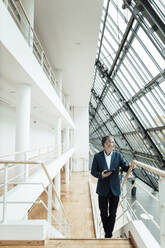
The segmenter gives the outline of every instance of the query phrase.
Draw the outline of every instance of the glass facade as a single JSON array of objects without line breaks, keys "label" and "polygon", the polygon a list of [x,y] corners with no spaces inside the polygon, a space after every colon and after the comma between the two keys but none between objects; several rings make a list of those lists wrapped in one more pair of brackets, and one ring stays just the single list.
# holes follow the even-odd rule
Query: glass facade
[{"label": "glass facade", "polygon": [[[101,149],[101,138],[105,135],[113,135],[116,143],[116,147],[123,155],[128,162],[135,159],[164,170],[165,168],[165,13],[165,2],[161,0],[146,1],[128,0],[123,1],[113,0],[105,0],[104,2],[95,65],[93,77],[93,86],[91,90],[91,95],[89,107],[90,123],[90,143],[100,150]],[[155,189],[158,190],[158,179],[152,174],[142,169],[136,168],[134,172],[136,176]]]}]

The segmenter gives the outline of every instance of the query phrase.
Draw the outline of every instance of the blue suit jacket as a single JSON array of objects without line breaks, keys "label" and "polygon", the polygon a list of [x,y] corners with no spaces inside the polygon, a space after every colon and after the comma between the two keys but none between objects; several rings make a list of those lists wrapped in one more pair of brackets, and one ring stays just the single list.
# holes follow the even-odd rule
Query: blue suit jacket
[{"label": "blue suit jacket", "polygon": [[111,155],[111,160],[110,169],[115,169],[115,171],[109,176],[105,178],[102,178],[102,174],[101,176],[102,171],[107,170],[108,168],[106,160],[104,154],[104,150],[100,152],[95,154],[93,160],[91,171],[91,173],[94,177],[98,178],[96,193],[103,196],[107,196],[109,192],[109,189],[111,189],[113,194],[116,196],[119,196],[120,192],[120,184],[119,171],[119,167],[121,167],[123,171],[127,172],[129,168],[129,167],[126,162],[123,158],[120,152],[113,150],[112,157]]}]

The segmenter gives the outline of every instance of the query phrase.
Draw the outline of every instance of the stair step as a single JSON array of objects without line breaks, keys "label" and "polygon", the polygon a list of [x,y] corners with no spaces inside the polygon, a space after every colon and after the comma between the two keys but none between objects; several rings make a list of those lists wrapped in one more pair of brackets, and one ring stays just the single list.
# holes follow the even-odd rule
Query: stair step
[{"label": "stair step", "polygon": [[134,248],[130,242],[130,240],[126,238],[113,238],[109,239],[52,239],[47,241],[46,243],[46,247],[49,248],[54,248],[52,247],[59,248],[98,248]]}]

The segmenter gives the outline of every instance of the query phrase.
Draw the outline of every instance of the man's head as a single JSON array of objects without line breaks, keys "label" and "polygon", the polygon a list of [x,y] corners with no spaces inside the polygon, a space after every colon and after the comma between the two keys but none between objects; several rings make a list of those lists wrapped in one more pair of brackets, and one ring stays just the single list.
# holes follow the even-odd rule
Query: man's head
[{"label": "man's head", "polygon": [[102,144],[105,150],[105,151],[109,153],[110,152],[114,149],[115,143],[115,142],[112,136],[104,136],[102,139]]}]

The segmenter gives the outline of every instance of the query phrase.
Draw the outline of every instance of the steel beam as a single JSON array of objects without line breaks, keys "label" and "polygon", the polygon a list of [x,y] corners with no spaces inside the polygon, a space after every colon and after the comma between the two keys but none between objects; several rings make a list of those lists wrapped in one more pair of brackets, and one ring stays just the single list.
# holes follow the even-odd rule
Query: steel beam
[{"label": "steel beam", "polygon": [[[156,146],[147,132],[138,118],[132,109],[129,104],[126,100],[123,95],[115,84],[111,77],[110,78],[108,74],[105,76],[107,76],[107,80],[109,80],[109,85],[112,85],[113,87],[120,96],[120,99],[121,97],[123,104],[123,108],[124,106],[125,110],[127,110],[134,119],[136,121],[137,125],[140,129],[143,135],[144,138],[145,136],[151,148],[153,148],[154,152],[159,156],[161,163],[162,161],[162,166],[165,166],[165,162],[162,155]],[[97,67],[101,74],[101,70],[102,66]],[[100,61],[99,65],[101,64],[102,65]]]}]

